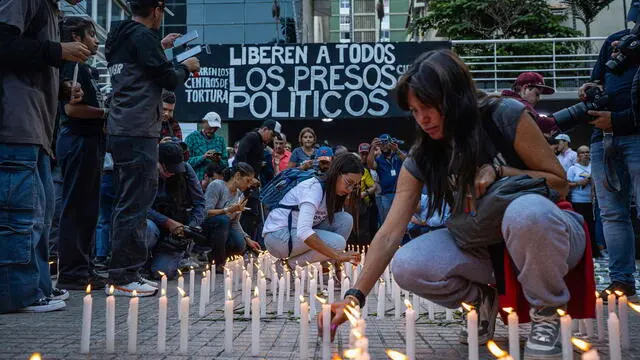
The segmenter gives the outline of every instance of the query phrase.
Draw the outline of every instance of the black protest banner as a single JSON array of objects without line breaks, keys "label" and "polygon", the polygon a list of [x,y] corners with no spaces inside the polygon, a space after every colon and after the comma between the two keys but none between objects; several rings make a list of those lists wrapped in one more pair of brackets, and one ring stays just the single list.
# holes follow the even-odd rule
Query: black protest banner
[{"label": "black protest banner", "polygon": [[207,112],[215,111],[225,120],[300,119],[394,117],[403,115],[390,94],[398,80],[415,58],[423,52],[439,48],[450,48],[450,42],[397,42],[391,43],[298,44],[286,45],[209,45],[209,50],[199,56],[202,68],[197,78],[192,76],[177,90],[176,119],[183,121],[199,121]]}]

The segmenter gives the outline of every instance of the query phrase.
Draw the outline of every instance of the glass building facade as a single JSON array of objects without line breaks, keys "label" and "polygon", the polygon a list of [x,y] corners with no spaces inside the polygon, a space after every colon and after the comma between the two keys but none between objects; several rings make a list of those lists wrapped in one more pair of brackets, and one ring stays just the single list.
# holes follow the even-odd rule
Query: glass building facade
[{"label": "glass building facade", "polygon": [[381,21],[378,20],[376,12],[376,5],[378,0],[331,0],[330,35],[330,42],[354,42],[399,41],[407,41],[407,32],[406,25],[409,3],[405,0],[383,0],[384,16]]}]

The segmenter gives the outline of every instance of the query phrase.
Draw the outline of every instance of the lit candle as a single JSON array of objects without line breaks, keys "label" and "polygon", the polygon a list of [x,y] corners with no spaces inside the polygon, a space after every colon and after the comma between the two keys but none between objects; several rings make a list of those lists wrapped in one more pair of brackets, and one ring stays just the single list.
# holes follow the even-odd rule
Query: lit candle
[{"label": "lit candle", "polygon": [[309,325],[309,305],[305,302],[304,298],[301,294],[299,297],[300,311],[299,311],[301,315],[300,320],[300,359],[302,360],[308,358],[308,347]]},{"label": "lit candle", "polygon": [[113,353],[115,348],[115,298],[113,295],[114,291],[114,287],[112,284],[109,288],[109,295],[106,299],[106,353]]},{"label": "lit candle", "polygon": [[397,351],[388,349],[389,350],[385,350],[385,352],[390,359],[395,360],[407,360],[407,356]]},{"label": "lit candle", "polygon": [[620,335],[619,320],[615,312],[610,312],[608,320],[609,336],[609,350],[610,360],[621,360],[621,348]]},{"label": "lit candle", "polygon": [[128,332],[128,352],[132,354],[136,353],[137,345],[137,339],[138,317],[138,310],[139,298],[137,297],[137,293],[134,289],[129,304],[129,309],[127,322],[129,331]]},{"label": "lit candle", "polygon": [[347,290],[350,288],[350,279],[348,276],[344,278],[341,285],[341,299],[343,299]]},{"label": "lit candle", "polygon": [[335,281],[330,271],[330,276],[328,280],[328,295],[329,303],[334,303],[335,301]]},{"label": "lit candle", "polygon": [[320,263],[316,263],[316,271],[315,273],[318,280],[318,291],[321,292],[324,287],[324,285],[322,273],[322,264]]},{"label": "lit candle", "polygon": [[260,312],[260,317],[266,317],[266,279],[261,270],[259,273],[260,274],[259,281],[258,286],[259,284]]},{"label": "lit candle", "polygon": [[158,273],[161,277],[161,293],[163,289],[165,293],[166,295],[167,287],[167,278],[166,274],[161,271],[158,271]]},{"label": "lit candle", "polygon": [[354,285],[356,283],[359,276],[359,266],[355,266],[353,269],[353,274],[352,279],[353,277]]},{"label": "lit candle", "polygon": [[395,319],[400,319],[401,313],[401,303],[402,305],[401,296],[400,297],[401,293],[399,286],[395,280],[394,278],[393,283],[393,285],[391,285],[395,288],[393,289],[394,295],[394,303],[395,307],[394,312]]},{"label": "lit candle", "polygon": [[244,318],[249,320],[250,316],[251,296],[252,281],[252,277],[247,277],[245,286],[246,288],[244,292]]},{"label": "lit candle", "polygon": [[232,292],[232,275],[233,271],[231,269],[225,268],[225,272],[224,289],[225,294]]},{"label": "lit candle", "polygon": [[596,292],[596,318],[598,334],[598,340],[600,341],[604,341],[605,339],[604,312],[604,309],[603,300],[598,292]]},{"label": "lit candle", "polygon": [[490,352],[497,358],[501,360],[512,360],[515,359],[506,352],[499,347],[492,339],[487,342],[487,346]]},{"label": "lit candle", "polygon": [[[385,283],[389,283],[390,285],[390,277],[389,266],[387,266],[384,271],[383,276]],[[388,286],[387,288],[387,292],[390,292],[391,290],[391,286]]]},{"label": "lit candle", "polygon": [[211,270],[211,276],[210,281],[211,279],[210,287],[210,291],[213,295],[214,294],[215,288],[216,273],[215,266],[215,261],[216,260],[212,261]]},{"label": "lit candle", "polygon": [[300,288],[301,283],[300,278],[297,271],[296,271],[295,275],[294,294],[294,316],[298,317],[299,315],[300,317],[300,299],[302,294],[300,292]]},{"label": "lit candle", "polygon": [[410,360],[415,360],[415,329],[416,313],[411,304],[406,297],[404,301],[407,309],[405,313],[406,319],[406,353],[409,359]]},{"label": "lit candle", "polygon": [[380,282],[378,292],[377,314],[376,318],[379,319],[383,319],[385,314],[385,301],[386,297],[385,286],[386,286],[384,280],[380,279]]},{"label": "lit candle", "polygon": [[584,325],[585,323],[587,337],[593,339],[595,338],[594,319],[592,318],[587,318],[589,319],[584,319]]},{"label": "lit candle", "polygon": [[80,352],[84,354],[89,353],[90,345],[90,341],[92,309],[91,284],[89,284],[86,289],[86,295],[83,299],[83,305],[82,326],[81,341]]},{"label": "lit candle", "polygon": [[279,288],[277,304],[277,315],[282,317],[283,313],[284,300],[285,284],[285,278],[284,276],[280,276],[280,278],[278,282],[278,288]]},{"label": "lit candle", "polygon": [[199,312],[199,316],[202,317],[206,314],[205,313],[206,300],[208,292],[206,288],[207,286],[206,284],[210,281],[206,278],[206,274],[204,271],[202,274],[200,292]]},{"label": "lit candle", "polygon": [[166,290],[161,288],[161,295],[159,299],[159,305],[158,328],[157,347],[159,353],[164,353],[166,349],[166,338],[167,316],[167,303]]},{"label": "lit candle", "polygon": [[309,282],[309,294],[310,312],[311,316],[313,316],[318,313],[317,312],[316,303],[317,285],[317,277],[313,276],[311,276]]},{"label": "lit candle", "polygon": [[571,342],[584,353],[582,354],[581,359],[582,360],[598,360],[600,359],[598,354],[596,350],[594,349],[590,349],[591,345],[585,341],[577,338],[571,338]]},{"label": "lit candle", "polygon": [[616,291],[615,293],[618,297],[618,312],[619,322],[621,337],[621,345],[622,349],[628,349],[631,347],[630,342],[628,318],[628,304],[627,297],[620,291]]},{"label": "lit candle", "polygon": [[300,268],[300,286],[301,284],[300,290],[300,294],[303,294],[304,292],[306,281],[307,276],[307,272],[305,268]]},{"label": "lit candle", "polygon": [[211,281],[210,283],[211,270],[209,269],[209,265],[206,265],[206,270],[205,274],[206,280],[205,284],[206,294],[206,304],[209,304],[210,302],[210,295],[211,295],[210,291]]},{"label": "lit candle", "polygon": [[285,290],[286,300],[287,302],[290,301],[290,288],[291,278],[291,274],[289,270],[286,270],[285,275]]},{"label": "lit candle", "polygon": [[189,323],[189,309],[190,303],[189,296],[185,296],[186,294],[182,288],[178,288],[180,301],[180,339],[180,343],[179,352],[185,354],[188,350]]},{"label": "lit candle", "polygon": [[572,330],[572,321],[571,316],[567,314],[565,310],[559,309],[557,311],[560,316],[561,324],[561,334],[562,352],[562,356],[563,360],[571,360],[573,357],[573,351],[571,342]]},{"label": "lit candle", "polygon": [[608,301],[608,313],[615,312],[616,308],[616,295],[610,291],[608,290],[606,290],[606,291],[608,295],[607,297]]},{"label": "lit candle", "polygon": [[[178,277],[178,283],[177,287],[181,289],[184,289],[184,280],[182,272],[178,269],[177,271],[179,276]],[[177,299],[177,306],[179,320],[181,317],[180,307],[181,305],[181,296],[178,296]]]},{"label": "lit candle", "polygon": [[190,281],[189,286],[189,299],[192,304],[195,300],[195,271],[192,265],[190,268],[189,277]]},{"label": "lit candle", "polygon": [[225,351],[229,353],[233,352],[233,315],[234,301],[230,292],[227,295],[227,299],[225,302],[224,314],[225,316]]},{"label": "lit candle", "polygon": [[327,303],[326,299],[314,295],[318,301],[322,304],[321,312],[322,316],[322,360],[330,360],[330,338],[331,316],[331,304]]},{"label": "lit candle", "polygon": [[252,341],[251,350],[252,356],[258,356],[260,351],[260,299],[258,287],[256,287],[255,290],[251,305],[252,319],[251,323],[252,337]]},{"label": "lit candle", "polygon": [[277,299],[277,292],[279,280],[278,281],[277,271],[274,264],[273,266],[272,264],[271,271],[271,285],[272,303],[276,305]]},{"label": "lit candle", "polygon": [[520,359],[520,353],[519,330],[519,319],[517,313],[511,308],[505,308],[502,310],[508,313],[508,328],[509,348],[509,352],[512,357],[516,359]]},{"label": "lit candle", "polygon": [[469,360],[479,360],[478,327],[478,316],[476,311],[472,306],[462,302],[462,306],[468,311],[467,318],[467,330],[468,338],[469,356]]}]

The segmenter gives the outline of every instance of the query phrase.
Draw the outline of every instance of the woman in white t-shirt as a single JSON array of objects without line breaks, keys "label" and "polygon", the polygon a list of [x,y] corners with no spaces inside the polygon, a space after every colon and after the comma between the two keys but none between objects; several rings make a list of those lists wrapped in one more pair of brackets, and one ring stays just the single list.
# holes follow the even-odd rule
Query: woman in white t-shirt
[{"label": "woman in white t-shirt", "polygon": [[[570,190],[569,198],[575,211],[582,215],[588,227],[590,234],[595,234],[595,224],[592,201],[593,197],[592,190],[591,167],[590,160],[590,148],[584,144],[577,149],[577,162],[569,168],[567,172],[567,178],[569,182]],[[601,257],[600,249],[596,242],[595,236],[591,235],[592,256],[596,258]]]},{"label": "woman in white t-shirt", "polygon": [[[303,181],[286,193],[279,204],[297,206],[299,210],[290,210],[282,208],[276,208],[270,212],[264,224],[263,233],[266,247],[272,255],[282,259],[287,258],[290,266],[329,260],[335,260],[341,262],[357,260],[358,254],[344,251],[345,247],[353,226],[353,217],[342,209],[346,196],[358,188],[363,172],[363,166],[359,158],[351,154],[343,154],[334,158],[330,168],[322,179],[316,177]],[[292,217],[291,230],[289,226],[289,218],[290,212]]]}]

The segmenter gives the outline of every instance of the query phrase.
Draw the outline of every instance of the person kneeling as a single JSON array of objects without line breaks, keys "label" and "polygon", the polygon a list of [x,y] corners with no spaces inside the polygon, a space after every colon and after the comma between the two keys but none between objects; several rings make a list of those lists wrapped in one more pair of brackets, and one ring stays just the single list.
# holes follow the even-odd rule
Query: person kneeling
[{"label": "person kneeling", "polygon": [[159,175],[158,190],[152,208],[148,213],[147,226],[147,247],[152,254],[150,269],[152,277],[157,278],[159,270],[166,274],[168,278],[173,278],[181,260],[190,243],[190,236],[185,236],[185,224],[191,229],[198,229],[202,224],[205,212],[205,202],[200,183],[195,172],[189,164],[183,161],[183,151],[178,144],[171,142],[159,144]]},{"label": "person kneeling", "polygon": [[358,188],[363,172],[363,166],[359,158],[351,154],[344,154],[334,158],[324,178],[312,177],[301,182],[284,194],[280,202],[280,206],[271,210],[264,224],[263,233],[267,250],[274,256],[281,259],[287,259],[289,266],[332,260],[339,262],[358,261],[358,253],[344,252],[353,224],[353,217],[342,209],[346,196]]}]

